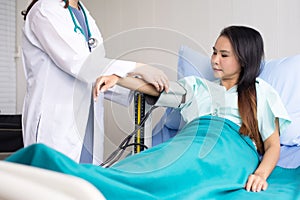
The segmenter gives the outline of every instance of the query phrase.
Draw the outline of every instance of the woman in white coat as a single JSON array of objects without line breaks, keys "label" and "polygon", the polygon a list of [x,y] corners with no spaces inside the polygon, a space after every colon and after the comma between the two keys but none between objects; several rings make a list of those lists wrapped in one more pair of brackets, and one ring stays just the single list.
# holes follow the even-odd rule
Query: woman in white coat
[{"label": "woman in white coat", "polygon": [[[140,67],[141,64],[129,61],[106,59],[101,34],[94,20],[84,6],[77,0],[33,0],[26,10],[22,12],[25,22],[23,30],[23,39],[22,43],[23,61],[27,83],[27,89],[24,101],[23,112],[23,134],[24,146],[36,143],[43,143],[63,153],[78,162],[100,164],[103,158],[103,138],[104,134],[103,113],[103,103],[104,95],[100,96],[100,101],[94,104],[92,97],[92,90],[93,82],[101,75],[109,75],[114,74],[123,78],[129,73],[142,76],[147,81],[155,85],[159,91],[168,88],[168,79],[162,71],[147,65]],[[105,97],[115,101],[127,99],[130,90],[116,89],[111,92],[106,92]]]}]

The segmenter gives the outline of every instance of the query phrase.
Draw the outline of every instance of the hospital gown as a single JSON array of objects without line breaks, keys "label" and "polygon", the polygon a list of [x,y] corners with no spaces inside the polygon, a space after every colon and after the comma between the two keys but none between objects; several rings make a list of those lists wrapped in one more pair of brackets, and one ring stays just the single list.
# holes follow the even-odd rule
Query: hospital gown
[{"label": "hospital gown", "polygon": [[[185,122],[188,123],[199,116],[210,115],[217,116],[228,119],[241,127],[241,120],[238,109],[238,104],[237,85],[228,90],[223,86],[220,85],[220,81],[211,82],[199,77],[191,76],[183,79],[179,80],[179,84],[186,90],[185,103],[178,105],[178,107]],[[257,115],[259,130],[264,141],[272,134],[275,128],[275,122],[274,124],[275,116],[279,118],[280,129],[284,130],[290,122],[290,119],[286,110],[278,94],[270,85],[258,77],[256,81],[257,101]],[[172,94],[162,93],[155,105],[170,107],[171,104],[179,98]]]}]

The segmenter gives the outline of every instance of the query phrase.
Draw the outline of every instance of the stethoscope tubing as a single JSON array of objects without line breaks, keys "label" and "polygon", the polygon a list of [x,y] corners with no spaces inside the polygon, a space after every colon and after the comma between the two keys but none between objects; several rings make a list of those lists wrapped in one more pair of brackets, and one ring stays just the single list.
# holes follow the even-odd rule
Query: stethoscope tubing
[{"label": "stethoscope tubing", "polygon": [[[91,34],[89,25],[86,13],[83,7],[79,1],[78,4],[83,13],[87,28],[88,34],[87,40],[89,48],[92,49],[90,48],[95,48],[97,45],[97,41],[96,39],[91,37]],[[77,32],[78,30],[80,31],[82,35],[86,35],[85,34],[83,30],[77,23],[74,15],[69,5],[68,8],[68,9],[74,25],[74,32],[78,33]],[[66,3],[66,0],[65,1]]]}]

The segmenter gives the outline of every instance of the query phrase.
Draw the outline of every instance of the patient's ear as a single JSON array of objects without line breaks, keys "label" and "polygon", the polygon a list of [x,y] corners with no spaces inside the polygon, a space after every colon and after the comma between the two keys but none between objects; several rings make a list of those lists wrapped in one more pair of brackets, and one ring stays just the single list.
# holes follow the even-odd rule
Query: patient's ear
[{"label": "patient's ear", "polygon": [[280,96],[292,120],[292,122],[287,128],[280,136],[281,144],[291,146],[296,145],[300,145],[300,83],[300,53],[299,55],[291,56],[283,58],[266,61],[265,65],[263,67],[260,77],[273,86]]}]

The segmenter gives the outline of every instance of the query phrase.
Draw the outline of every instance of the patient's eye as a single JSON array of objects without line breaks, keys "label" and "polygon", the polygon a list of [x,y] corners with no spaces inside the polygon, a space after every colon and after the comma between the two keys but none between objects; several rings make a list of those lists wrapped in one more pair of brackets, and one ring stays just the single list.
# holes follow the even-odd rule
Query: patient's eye
[{"label": "patient's eye", "polygon": [[222,57],[228,57],[228,55],[226,54],[222,54]]}]

